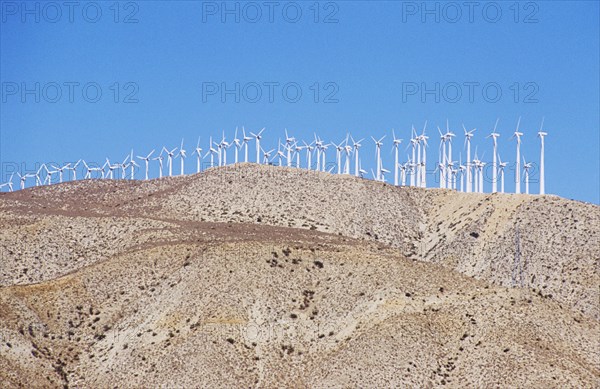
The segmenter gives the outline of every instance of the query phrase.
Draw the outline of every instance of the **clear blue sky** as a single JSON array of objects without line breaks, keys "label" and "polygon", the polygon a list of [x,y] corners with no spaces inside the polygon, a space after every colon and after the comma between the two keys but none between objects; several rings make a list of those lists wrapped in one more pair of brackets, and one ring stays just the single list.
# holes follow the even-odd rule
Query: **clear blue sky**
[{"label": "clear blue sky", "polygon": [[[265,144],[275,146],[285,127],[298,138],[310,139],[314,131],[327,141],[340,141],[348,131],[358,138],[388,134],[384,147],[384,166],[391,168],[391,128],[407,141],[412,123],[419,129],[427,118],[430,138],[429,171],[436,167],[438,140],[436,127],[449,119],[452,130],[462,135],[462,123],[478,129],[473,144],[491,160],[491,140],[485,138],[499,117],[500,153],[503,159],[515,163],[515,144],[509,138],[522,115],[523,155],[537,164],[540,144],[535,136],[543,116],[547,133],[546,164],[546,192],[594,203],[600,203],[599,58],[599,2],[479,2],[471,12],[463,3],[428,3],[428,10],[422,10],[422,2],[365,2],[357,1],[280,3],[271,10],[264,2],[229,2],[225,13],[222,2],[189,1],[80,2],[71,10],[62,3],[27,2],[25,10],[21,2],[2,1],[0,78],[2,83],[0,123],[1,182],[16,164],[32,171],[41,162],[66,162],[81,158],[102,163],[106,157],[122,160],[132,147],[137,155],[163,146],[176,147],[185,138],[189,155],[199,135],[206,150],[208,137],[224,130],[230,139],[237,125],[253,130],[267,127]],[[370,143],[362,149],[363,168],[374,168],[374,146]],[[234,94],[207,94],[207,85],[234,89],[240,83],[239,103]],[[507,173],[507,191],[514,189],[513,174]],[[287,101],[295,98],[295,85],[303,93],[296,103]],[[421,95],[422,88],[435,90],[437,84],[440,92]],[[192,173],[196,163],[189,157],[186,168]],[[463,136],[458,136],[453,150],[461,149]],[[269,101],[269,82],[274,84],[273,102]],[[260,85],[262,94],[255,103],[256,84]],[[96,85],[103,93],[95,103]],[[282,85],[292,86],[284,97]],[[462,95],[456,99],[457,84]],[[537,184],[532,184],[532,192],[537,193]],[[429,174],[429,186],[436,185]],[[70,102],[69,84],[74,91]]]}]

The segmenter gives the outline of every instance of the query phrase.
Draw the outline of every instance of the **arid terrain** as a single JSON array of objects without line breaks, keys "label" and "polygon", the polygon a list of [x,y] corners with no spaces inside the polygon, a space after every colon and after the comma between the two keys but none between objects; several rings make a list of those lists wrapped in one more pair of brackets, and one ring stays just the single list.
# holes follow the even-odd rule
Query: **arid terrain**
[{"label": "arid terrain", "polygon": [[261,387],[467,387],[598,388],[600,380],[600,207],[553,196],[460,193],[439,189],[403,188],[347,176],[252,164],[238,164],[193,175],[146,181],[85,180],[0,194],[0,382],[2,387]]}]

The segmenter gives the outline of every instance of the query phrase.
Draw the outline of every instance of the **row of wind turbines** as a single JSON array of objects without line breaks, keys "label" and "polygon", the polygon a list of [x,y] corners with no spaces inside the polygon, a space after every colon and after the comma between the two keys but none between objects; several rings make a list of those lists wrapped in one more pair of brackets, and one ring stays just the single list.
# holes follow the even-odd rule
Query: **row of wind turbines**
[{"label": "row of wind turbines", "polygon": [[[265,150],[261,145],[265,128],[248,134],[242,126],[242,137],[238,138],[238,128],[231,142],[227,141],[224,132],[220,141],[215,141],[210,137],[207,151],[202,148],[200,137],[191,155],[196,157],[196,173],[200,173],[203,167],[202,161],[206,159],[205,167],[228,166],[228,150],[233,150],[233,163],[249,162],[249,144],[253,139],[255,143],[255,163],[268,164],[365,177],[369,173],[363,169],[359,153],[364,139],[356,140],[349,134],[338,144],[334,142],[327,143],[315,134],[312,143],[301,142],[289,135],[286,128],[284,142],[278,141],[277,149]],[[437,126],[440,139],[436,168],[432,172],[427,170],[427,151],[429,138],[426,134],[427,120],[420,134],[412,127],[410,140],[406,148],[411,150],[404,162],[400,162],[400,146],[403,140],[396,137],[392,129],[392,141],[394,185],[426,188],[428,175],[437,175],[440,188],[462,191],[484,193],[484,167],[488,164],[479,159],[477,149],[471,160],[471,143],[476,129],[469,130],[463,125],[466,160],[464,165],[461,151],[459,162],[453,159],[453,139],[457,136],[451,131],[448,120],[444,132]],[[80,170],[84,179],[134,179],[143,164],[144,179],[148,180],[150,164],[155,161],[158,165],[158,177],[172,176],[175,160],[179,159],[179,175],[185,175],[185,161],[188,156],[182,139],[180,146],[170,149],[164,146],[156,156],[156,149],[147,154],[134,157],[133,149],[122,162],[111,162],[109,158],[101,165],[89,163],[83,160],[62,165],[52,164],[43,164],[34,172],[14,172],[8,181],[0,185],[0,191],[6,187],[13,192],[13,179],[16,173],[20,189],[25,189],[28,179],[32,179],[35,186],[47,185],[68,180],[77,180],[77,174]],[[491,165],[492,192],[505,192],[505,172],[508,162],[501,160],[498,151],[498,119],[493,130],[486,138],[491,138],[493,149]],[[524,134],[520,130],[520,117],[511,138],[516,140],[515,179],[515,193],[521,193],[521,169],[524,175],[525,193],[529,194],[530,171],[533,165],[521,156],[521,139]],[[382,149],[386,135],[378,139],[372,138],[375,148],[375,171],[371,170],[371,175],[374,180],[386,182],[386,175],[392,172],[383,166]],[[541,141],[539,193],[545,195],[544,139],[547,134],[543,129],[543,121],[537,134]],[[327,152],[330,146],[335,150],[335,162],[327,162]],[[352,158],[354,167],[352,172]]]}]

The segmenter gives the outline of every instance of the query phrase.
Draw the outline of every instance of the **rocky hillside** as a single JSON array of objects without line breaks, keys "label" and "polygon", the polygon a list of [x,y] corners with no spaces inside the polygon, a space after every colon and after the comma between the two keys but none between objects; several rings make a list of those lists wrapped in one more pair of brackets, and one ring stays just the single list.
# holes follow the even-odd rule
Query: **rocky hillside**
[{"label": "rocky hillside", "polygon": [[138,387],[143,386],[260,387],[435,386],[594,387],[600,378],[598,283],[600,207],[549,196],[465,194],[436,189],[401,188],[351,177],[248,164],[213,169],[198,175],[140,182],[118,181],[80,181],[0,195],[0,380],[10,386]]}]

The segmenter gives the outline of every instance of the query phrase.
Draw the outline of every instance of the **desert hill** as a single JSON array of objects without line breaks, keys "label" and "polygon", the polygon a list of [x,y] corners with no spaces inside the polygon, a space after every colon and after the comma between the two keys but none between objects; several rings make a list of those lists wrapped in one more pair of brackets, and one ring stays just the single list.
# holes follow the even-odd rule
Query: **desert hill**
[{"label": "desert hill", "polygon": [[428,386],[594,387],[600,378],[598,284],[599,207],[552,196],[465,194],[436,189],[401,188],[352,177],[249,164],[207,170],[199,175],[147,181],[80,181],[0,195],[0,379],[9,386],[144,387],[264,387]]}]

